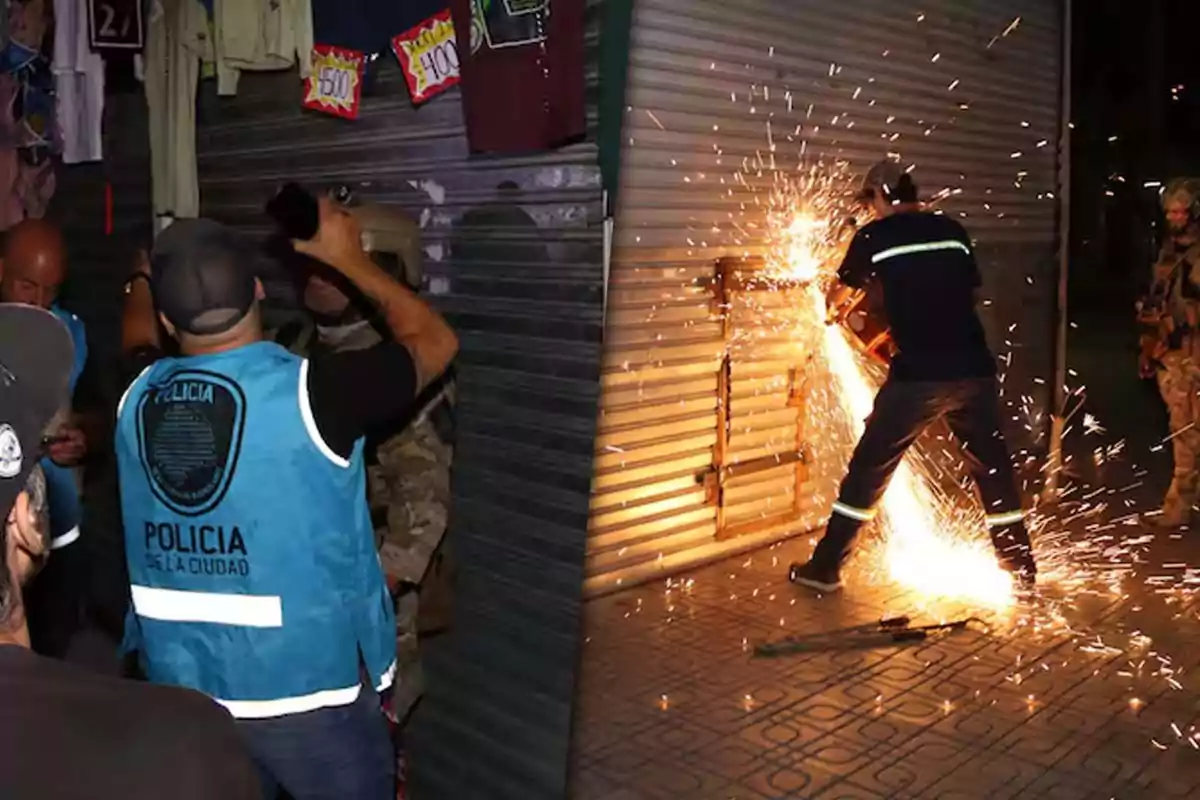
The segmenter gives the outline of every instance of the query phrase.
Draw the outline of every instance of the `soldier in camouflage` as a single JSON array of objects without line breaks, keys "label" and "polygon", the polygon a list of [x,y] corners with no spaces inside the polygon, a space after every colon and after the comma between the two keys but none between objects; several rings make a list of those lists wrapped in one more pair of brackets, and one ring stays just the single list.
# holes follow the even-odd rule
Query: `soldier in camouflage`
[{"label": "soldier in camouflage", "polygon": [[[443,542],[448,522],[453,431],[454,382],[447,374],[429,386],[415,405],[416,413],[367,438],[368,495],[380,558],[397,610],[397,673],[390,712],[397,722],[405,721],[424,690],[418,644],[419,633],[428,633],[447,627],[450,565]],[[297,354],[311,355],[321,350],[342,351],[367,348],[382,340],[368,303],[355,301],[341,286],[319,271],[308,271],[302,288],[303,303],[310,314],[279,327],[272,338]],[[415,288],[420,286],[420,231],[413,221],[391,209],[370,205],[351,208],[364,231],[364,246],[379,264]]]},{"label": "soldier in camouflage", "polygon": [[1143,338],[1143,367],[1152,366],[1163,399],[1169,412],[1174,462],[1173,479],[1162,504],[1161,513],[1149,517],[1154,523],[1164,527],[1178,527],[1189,521],[1200,488],[1197,459],[1200,454],[1200,286],[1200,180],[1178,179],[1169,184],[1162,197],[1168,231],[1154,270],[1151,291],[1139,304],[1139,320],[1148,332]]}]

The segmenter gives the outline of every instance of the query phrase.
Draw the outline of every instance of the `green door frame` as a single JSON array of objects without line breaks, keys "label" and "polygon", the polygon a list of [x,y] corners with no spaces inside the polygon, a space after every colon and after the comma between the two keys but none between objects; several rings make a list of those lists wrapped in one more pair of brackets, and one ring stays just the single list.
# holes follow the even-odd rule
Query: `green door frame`
[{"label": "green door frame", "polygon": [[606,216],[610,216],[615,210],[621,158],[621,141],[629,64],[631,32],[635,0],[605,0],[603,5],[600,49],[599,114],[599,158],[603,187],[607,194]]}]

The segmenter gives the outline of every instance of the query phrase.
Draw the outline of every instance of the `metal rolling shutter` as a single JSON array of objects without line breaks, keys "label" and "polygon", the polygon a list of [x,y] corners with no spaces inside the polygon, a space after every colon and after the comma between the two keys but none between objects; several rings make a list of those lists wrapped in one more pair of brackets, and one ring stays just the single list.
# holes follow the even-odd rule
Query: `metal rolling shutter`
[{"label": "metal rolling shutter", "polygon": [[[121,308],[121,287],[131,271],[135,250],[151,243],[151,213],[146,115],[144,98],[139,90],[108,95],[105,101],[105,118],[102,162],[57,166],[56,189],[48,215],[63,227],[70,265],[64,303],[84,319],[88,329],[90,357],[106,363],[117,354]],[[106,232],[105,183],[112,185],[112,233]],[[111,399],[114,404],[123,387]]]},{"label": "metal rolling shutter", "polygon": [[[822,0],[640,0],[635,6],[603,363],[602,391],[587,565],[587,591],[601,592],[812,527],[826,511],[807,494],[792,522],[740,539],[719,538],[717,513],[696,478],[712,463],[717,437],[718,368],[723,348],[720,319],[712,313],[708,289],[717,258],[762,252],[752,230],[764,220],[751,192],[732,178],[743,162],[767,164],[760,176],[746,175],[750,185],[764,189],[772,179],[771,161],[783,172],[795,170],[803,138],[809,159],[847,160],[860,169],[894,151],[913,164],[924,197],[943,191],[942,209],[961,218],[976,239],[987,291],[995,302],[984,311],[993,346],[999,352],[1015,349],[1009,384],[1041,397],[1035,377],[1049,378],[1056,216],[1056,148],[1059,126],[1060,9],[1046,0],[938,0],[922,3],[869,0],[851,4]],[[780,400],[759,396],[761,438],[785,438]],[[764,473],[759,487],[740,485],[743,498],[766,502],[777,474]],[[768,122],[776,150],[768,148]]]},{"label": "metal rolling shutter", "polygon": [[[139,86],[130,91],[111,92],[105,99],[103,162],[57,166],[56,190],[48,216],[61,224],[68,253],[68,279],[64,287],[63,304],[84,319],[88,342],[88,365],[78,400],[86,407],[104,414],[100,417],[115,423],[115,407],[126,386],[118,363],[123,284],[132,270],[136,249],[150,245],[152,219],[146,106]],[[90,462],[83,481],[82,546],[87,554],[94,589],[90,609],[109,625],[120,626],[129,597],[115,461],[102,451]],[[112,231],[106,232],[105,183],[112,188]]]},{"label": "metal rolling shutter", "polygon": [[[408,789],[414,798],[555,798],[565,794],[570,718],[579,643],[580,591],[598,388],[603,292],[603,208],[595,139],[559,150],[511,157],[469,156],[457,90],[414,110],[393,59],[387,54],[377,84],[353,123],[302,110],[296,74],[243,74],[237,98],[217,98],[204,86],[198,140],[202,211],[257,237],[268,231],[262,204],[282,181],[291,179],[318,189],[346,184],[361,198],[399,206],[424,223],[425,273],[431,297],[459,332],[457,436],[451,538],[459,566],[454,627],[449,635],[433,640],[424,662],[427,691],[407,741],[414,770]],[[506,180],[521,187],[516,202],[537,224],[511,214],[511,201],[498,198],[497,187]],[[290,302],[283,275],[276,275],[270,290],[277,308]],[[591,3],[588,47],[594,54],[598,32],[598,3]],[[595,109],[595,58],[589,72],[589,108]]]}]

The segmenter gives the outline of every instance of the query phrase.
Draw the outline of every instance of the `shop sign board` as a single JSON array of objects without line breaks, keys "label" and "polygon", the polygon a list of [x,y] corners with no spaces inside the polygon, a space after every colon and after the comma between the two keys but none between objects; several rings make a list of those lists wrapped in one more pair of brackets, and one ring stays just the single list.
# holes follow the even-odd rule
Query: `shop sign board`
[{"label": "shop sign board", "polygon": [[144,29],[143,6],[141,0],[87,0],[90,45],[92,50],[101,52],[107,50],[142,50],[144,43]]}]

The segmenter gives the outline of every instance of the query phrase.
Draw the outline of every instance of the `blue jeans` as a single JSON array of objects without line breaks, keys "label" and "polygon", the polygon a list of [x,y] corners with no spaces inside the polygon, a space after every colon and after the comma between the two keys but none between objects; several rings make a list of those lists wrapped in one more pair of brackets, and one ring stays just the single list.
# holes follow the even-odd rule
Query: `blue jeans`
[{"label": "blue jeans", "polygon": [[394,800],[396,793],[396,756],[376,692],[364,686],[354,704],[264,720],[239,720],[237,724],[242,740],[258,766],[266,800],[275,800],[281,787],[295,800]]}]

